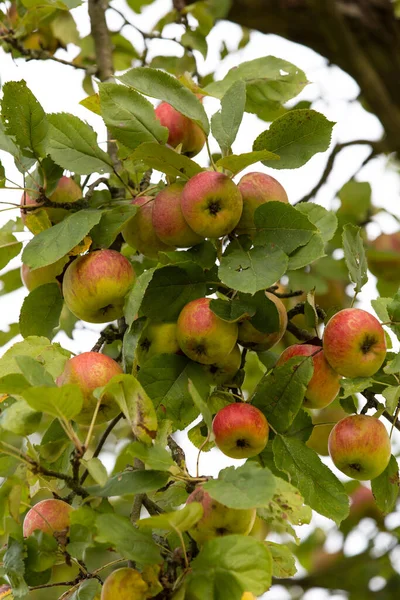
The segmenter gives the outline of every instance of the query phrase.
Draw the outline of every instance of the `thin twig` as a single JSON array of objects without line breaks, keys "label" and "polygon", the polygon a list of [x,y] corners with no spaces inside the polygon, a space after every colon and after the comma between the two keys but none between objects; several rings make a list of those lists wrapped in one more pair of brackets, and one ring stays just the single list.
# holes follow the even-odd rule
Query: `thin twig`
[{"label": "thin twig", "polygon": [[[117,424],[123,417],[123,413],[119,413],[109,424],[103,434],[99,441],[97,446],[93,454],[93,458],[98,457],[109,435],[114,428]],[[86,469],[81,478],[80,483],[82,486],[90,472]]]}]

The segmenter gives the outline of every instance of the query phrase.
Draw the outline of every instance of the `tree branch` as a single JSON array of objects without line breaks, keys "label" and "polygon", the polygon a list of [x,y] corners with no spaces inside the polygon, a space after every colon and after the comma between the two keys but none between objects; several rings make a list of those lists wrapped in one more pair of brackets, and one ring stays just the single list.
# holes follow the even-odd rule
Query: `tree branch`
[{"label": "tree branch", "polygon": [[[366,405],[362,408],[361,414],[365,414],[369,408],[373,408],[378,409],[381,405],[373,393],[367,390],[368,391],[361,392],[361,394],[367,401]],[[400,422],[396,418],[391,415],[385,410],[382,414],[384,418],[390,422],[396,429],[400,431]]]}]

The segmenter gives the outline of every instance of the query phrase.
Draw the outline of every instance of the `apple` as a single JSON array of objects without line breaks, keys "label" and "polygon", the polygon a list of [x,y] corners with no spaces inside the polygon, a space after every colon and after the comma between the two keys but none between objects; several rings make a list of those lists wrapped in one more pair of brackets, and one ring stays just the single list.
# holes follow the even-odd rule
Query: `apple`
[{"label": "apple", "polygon": [[102,589],[101,600],[144,600],[149,597],[149,590],[148,585],[144,580],[140,572],[135,569],[128,567],[123,567],[112,572],[105,580]]},{"label": "apple", "polygon": [[176,354],[181,352],[176,335],[177,323],[149,322],[144,328],[139,339],[137,350],[137,361],[139,366],[141,366],[152,357],[158,354]]},{"label": "apple", "polygon": [[69,504],[61,500],[55,499],[47,499],[39,502],[30,509],[25,516],[23,523],[23,537],[29,537],[36,530],[40,530],[45,533],[51,534],[64,532],[68,530],[70,525],[70,515],[73,509]]},{"label": "apple", "polygon": [[257,600],[255,595],[250,592],[247,591],[243,593],[241,600]]},{"label": "apple", "polygon": [[227,356],[231,353],[237,341],[238,329],[237,324],[224,321],[214,314],[210,308],[210,298],[201,298],[189,302],[182,310],[179,316],[177,324],[177,340],[181,349],[188,357],[197,362],[204,364],[213,364],[225,360]]},{"label": "apple", "polygon": [[245,320],[239,323],[238,337],[238,341],[242,346],[253,350],[257,352],[265,351],[276,345],[282,338],[285,333],[288,321],[286,309],[282,301],[276,296],[273,293],[265,292],[266,297],[273,302],[278,310],[279,318],[279,327],[276,332],[264,333],[256,329],[249,320]]},{"label": "apple", "polygon": [[110,249],[102,249],[80,256],[69,265],[65,272],[63,280],[63,293],[65,302],[72,313],[78,318],[91,323],[103,323],[115,320],[123,316],[125,296],[133,285],[135,280],[135,274],[132,266],[128,259],[118,252]]},{"label": "apple", "polygon": [[239,222],[235,230],[236,234],[245,234],[250,235],[255,233],[254,214],[256,209],[263,204],[270,201],[278,201],[288,203],[288,197],[284,188],[276,179],[266,173],[258,172],[252,172],[243,176],[239,182],[238,187],[242,195],[243,201],[243,211]]},{"label": "apple", "polygon": [[328,456],[328,441],[329,435],[334,426],[340,419],[344,418],[347,414],[341,407],[336,399],[332,404],[314,414],[312,419],[314,427],[310,436],[306,443],[306,445],[314,450],[319,454],[323,456]]},{"label": "apple", "polygon": [[234,534],[248,535],[253,527],[256,516],[256,509],[235,509],[227,507],[214,499],[199,485],[189,496],[186,503],[199,502],[203,508],[203,517],[188,531],[192,538],[201,546],[207,541],[214,538]]},{"label": "apple", "polygon": [[387,281],[400,282],[400,232],[396,232],[391,234],[382,234],[370,243],[367,249],[368,268],[374,275]]},{"label": "apple", "polygon": [[323,345],[325,357],[333,369],[341,375],[351,378],[362,377],[369,377],[376,373],[384,362],[386,354],[386,343],[384,330],[379,321],[371,314],[361,309],[355,308],[350,308],[339,311],[331,318],[326,326],[323,337]]},{"label": "apple", "polygon": [[243,203],[240,191],[234,182],[223,173],[212,171],[204,171],[191,178],[186,184],[182,192],[181,205],[183,215],[190,228],[199,235],[208,238],[218,238],[231,232],[236,226],[242,214]]},{"label": "apple", "polygon": [[[118,363],[108,356],[97,352],[84,352],[68,360],[61,375],[56,380],[57,385],[60,386],[67,384],[76,384],[80,387],[84,400],[82,411],[74,419],[77,423],[84,424],[90,424],[96,406],[98,401],[93,395],[93,390],[99,387],[105,386],[115,375],[119,375],[124,372]],[[107,421],[114,417],[121,411],[112,398],[106,395],[102,399],[97,418],[98,423]]]},{"label": "apple", "polygon": [[264,541],[271,530],[269,524],[263,519],[258,516],[257,515],[254,524],[249,534],[249,536],[254,538],[260,541]]},{"label": "apple", "polygon": [[290,359],[299,356],[312,356],[314,372],[312,377],[308,384],[305,394],[304,405],[306,408],[317,409],[323,408],[331,404],[338,394],[340,389],[340,376],[334,371],[325,358],[324,353],[321,347],[310,344],[294,344],[283,351],[277,362],[277,366],[283,365]]},{"label": "apple", "polygon": [[371,416],[359,414],[346,417],[337,423],[333,428],[329,436],[328,445],[330,457],[337,468],[350,477],[359,480],[368,480],[376,478],[384,471],[389,462],[391,454],[391,445],[389,436],[382,422]]},{"label": "apple", "polygon": [[131,202],[139,207],[137,212],[128,222],[122,231],[123,238],[128,244],[144,255],[150,258],[157,259],[159,251],[164,251],[171,250],[171,246],[168,246],[159,239],[155,232],[152,219],[154,204],[154,198],[146,196],[140,196]]},{"label": "apple", "polygon": [[202,149],[206,141],[206,136],[200,126],[190,119],[179,112],[166,102],[162,102],[155,110],[155,114],[160,123],[168,129],[169,133],[167,143],[174,148],[182,144],[181,150],[182,154],[192,157],[198,154]]},{"label": "apple", "polygon": [[240,368],[241,362],[241,353],[238,345],[236,344],[230,354],[227,355],[222,361],[212,364],[203,366],[211,382],[215,385],[225,385],[231,382]]},{"label": "apple", "polygon": [[68,262],[68,257],[63,257],[63,258],[52,264],[32,270],[29,266],[23,264],[21,268],[21,277],[22,281],[28,290],[31,291],[40,286],[49,283],[58,283],[60,284],[57,278],[63,271],[64,267]]},{"label": "apple", "polygon": [[228,405],[218,411],[213,421],[213,431],[217,447],[227,456],[238,459],[249,458],[259,454],[265,447],[268,441],[269,432],[269,428],[267,420],[261,411],[257,408],[247,403],[242,402]]},{"label": "apple", "polygon": [[[58,182],[57,186],[54,192],[48,197],[50,201],[56,204],[72,204],[82,199],[83,194],[79,185],[70,177],[62,176]],[[38,206],[38,210],[45,210],[47,213],[52,224],[56,224],[62,221],[67,216],[69,211],[64,207],[44,207]],[[24,192],[21,198],[21,206],[28,206],[38,204],[41,202],[36,198],[32,198],[29,194]],[[35,211],[25,211],[21,208],[21,217],[24,224],[29,228],[29,219],[26,219],[28,215]]]},{"label": "apple", "polygon": [[193,246],[203,241],[203,237],[200,236],[191,229],[183,217],[181,206],[181,199],[184,183],[178,182],[167,187],[156,195],[153,206],[152,219],[154,230],[159,239],[164,243],[171,246],[184,248]]}]

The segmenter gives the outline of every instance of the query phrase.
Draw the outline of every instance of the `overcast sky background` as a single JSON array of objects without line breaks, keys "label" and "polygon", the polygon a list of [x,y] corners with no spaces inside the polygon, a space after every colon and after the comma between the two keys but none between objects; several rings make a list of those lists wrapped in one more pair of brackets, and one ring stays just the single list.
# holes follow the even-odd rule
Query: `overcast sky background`
[{"label": "overcast sky background", "polygon": [[[242,62],[269,55],[285,59],[304,70],[311,84],[293,101],[314,100],[313,108],[320,111],[329,119],[337,123],[333,131],[333,143],[359,139],[379,139],[383,130],[376,117],[365,111],[356,100],[359,92],[357,84],[337,67],[328,66],[326,60],[311,50],[272,35],[267,36],[254,32],[247,47],[219,63],[219,49],[224,40],[229,49],[235,49],[241,37],[241,31],[238,26],[221,21],[209,36],[209,53],[206,61],[196,52],[199,72],[203,75],[215,69],[217,78],[222,78],[229,69]],[[71,112],[87,122],[97,131],[99,144],[105,149],[106,131],[100,118],[78,104],[86,95],[81,86],[83,76],[81,72],[51,61],[14,61],[0,49],[0,84],[13,80],[24,80],[47,112]],[[384,207],[400,217],[399,191],[399,178],[395,167],[390,165],[384,156],[371,161],[357,176],[358,180],[371,182],[374,205]],[[358,169],[370,148],[354,146],[343,151],[336,160],[334,171],[317,195],[316,202],[329,209],[338,207],[336,193]],[[277,178],[285,188],[292,203],[307,194],[320,178],[328,153],[315,155],[301,170],[268,170],[260,164],[246,170],[264,170]],[[122,2],[116,0],[113,4],[141,29],[148,31],[171,6],[171,0],[158,0],[139,15],[134,13]],[[90,349],[97,339],[101,326],[86,324],[76,331],[73,341],[61,333],[54,339],[76,354]],[[237,153],[251,151],[254,138],[269,126],[253,115],[246,114],[233,150]],[[0,299],[0,329],[6,330],[9,323],[18,321],[19,312],[26,290],[22,289]],[[305,537],[316,523],[331,531],[326,547],[329,552],[340,548],[341,537],[332,522],[317,515],[310,526],[297,527],[299,537]],[[233,461],[214,450],[202,456],[200,465],[204,473],[216,475],[221,468],[241,461]],[[381,231],[389,233],[398,230],[398,222],[386,215],[378,215],[368,227],[369,237],[376,237]],[[176,54],[180,47],[173,42],[155,41],[150,44],[149,59],[160,54]],[[376,297],[375,279],[372,274],[360,297],[359,306],[372,312],[370,300]],[[86,5],[71,11],[77,23],[81,36],[87,35],[90,31]],[[22,186],[22,178],[9,155],[0,151],[0,157],[9,178]],[[348,554],[355,554],[364,549],[366,537],[360,532],[350,537],[345,549]],[[289,596],[285,589],[276,586],[264,596],[265,600],[287,600]],[[124,28],[123,32],[140,52],[143,46],[142,37],[131,28]],[[0,203],[20,201],[21,191],[0,190]],[[79,48],[70,44],[66,51],[58,51],[57,56],[70,60],[79,53]],[[305,600],[324,600],[329,596],[322,590],[314,590],[305,595]],[[218,100],[206,98],[204,104],[209,116],[219,109]],[[108,21],[111,30],[119,29],[122,19],[110,10]],[[189,470],[194,473],[197,452],[188,447]],[[181,26],[170,25],[165,31],[165,35],[173,37],[182,33]],[[0,212],[0,225],[17,215],[17,211]],[[207,165],[207,156],[205,150],[195,159],[202,165]],[[376,541],[383,549],[388,542],[383,533]],[[17,235],[21,241],[30,240],[29,231]],[[7,270],[18,266],[19,260],[15,259],[7,266]],[[369,535],[371,523],[364,523],[364,534]],[[217,151],[216,141],[211,139],[211,150]],[[112,456],[103,455],[108,464],[112,464]],[[392,526],[400,525],[399,519],[392,522]],[[377,592],[382,582],[375,581]],[[184,435],[179,434],[180,441],[184,440]],[[332,596],[336,600],[345,596]]]}]

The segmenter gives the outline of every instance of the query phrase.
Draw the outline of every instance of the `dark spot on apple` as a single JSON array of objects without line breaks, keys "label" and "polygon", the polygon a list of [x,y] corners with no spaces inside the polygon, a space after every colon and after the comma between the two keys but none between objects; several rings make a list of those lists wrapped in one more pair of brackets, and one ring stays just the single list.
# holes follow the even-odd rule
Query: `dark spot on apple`
[{"label": "dark spot on apple", "polygon": [[147,351],[149,350],[151,345],[151,341],[147,338],[145,338],[142,342],[141,340],[140,346],[143,350]]},{"label": "dark spot on apple", "polygon": [[208,210],[210,214],[210,215],[215,216],[220,212],[222,208],[221,205],[221,201],[218,199],[212,199],[208,204]]},{"label": "dark spot on apple", "polygon": [[226,528],[222,527],[216,529],[216,534],[219,536],[223,536],[229,534],[229,532]]},{"label": "dark spot on apple", "polygon": [[352,470],[358,471],[356,472],[361,472],[362,470],[362,468],[360,464],[358,463],[353,463],[349,464],[349,466]]},{"label": "dark spot on apple", "polygon": [[246,448],[250,447],[250,445],[247,440],[243,439],[238,439],[236,442],[236,446],[240,448]]},{"label": "dark spot on apple", "polygon": [[376,337],[367,334],[364,338],[360,346],[361,351],[366,355],[377,341]]},{"label": "dark spot on apple", "polygon": [[108,304],[100,309],[100,312],[104,315],[106,315],[109,310],[113,308],[113,306],[112,304]]},{"label": "dark spot on apple", "polygon": [[205,344],[199,344],[194,348],[194,352],[198,355],[202,355],[206,354],[206,349],[204,345]]},{"label": "dark spot on apple", "polygon": [[214,364],[215,365],[210,365],[209,370],[211,374],[216,374],[219,370],[218,366]]}]

